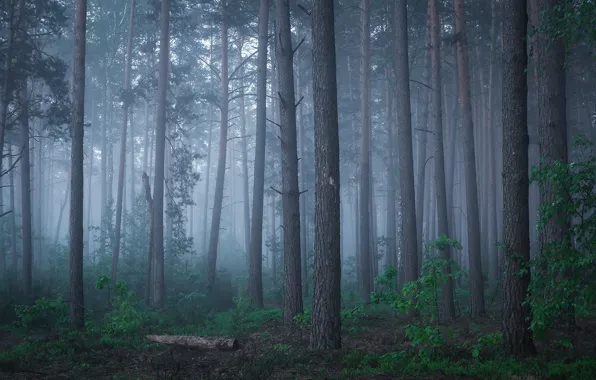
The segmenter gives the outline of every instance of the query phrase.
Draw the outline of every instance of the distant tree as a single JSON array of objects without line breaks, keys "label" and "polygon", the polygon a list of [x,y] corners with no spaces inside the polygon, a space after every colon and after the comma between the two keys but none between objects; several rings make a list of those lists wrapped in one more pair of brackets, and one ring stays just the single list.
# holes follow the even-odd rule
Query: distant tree
[{"label": "distant tree", "polygon": [[313,96],[315,131],[315,164],[317,173],[315,195],[315,252],[312,318],[310,344],[313,349],[341,349],[341,291],[340,214],[340,167],[337,92],[334,13],[333,0],[314,0],[312,14],[313,29],[312,33],[313,49]]}]

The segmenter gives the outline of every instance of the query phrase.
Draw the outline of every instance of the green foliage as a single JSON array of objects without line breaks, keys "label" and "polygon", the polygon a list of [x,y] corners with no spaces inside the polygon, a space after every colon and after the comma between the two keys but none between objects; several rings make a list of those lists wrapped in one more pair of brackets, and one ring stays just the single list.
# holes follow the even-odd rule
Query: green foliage
[{"label": "green foliage", "polygon": [[54,299],[48,299],[44,297],[34,301],[32,305],[15,305],[14,309],[17,319],[15,323],[18,327],[23,328],[27,331],[30,331],[34,328],[42,328],[44,331],[49,332],[58,329],[63,329],[70,322],[67,305],[61,297]]},{"label": "green foliage", "polygon": [[568,48],[578,44],[585,43],[593,50],[596,46],[596,2],[587,0],[565,0],[561,4],[556,6],[555,12],[548,12],[544,14],[544,22],[539,26],[551,40],[562,40],[568,47]]},{"label": "green foliage", "polygon": [[596,281],[594,275],[594,265],[596,261],[596,190],[596,158],[591,149],[591,144],[584,137],[575,138],[574,145],[578,152],[579,160],[571,163],[553,162],[543,159],[532,171],[531,180],[543,186],[548,186],[555,196],[554,202],[540,204],[538,230],[542,231],[548,223],[560,223],[570,227],[561,241],[555,241],[545,245],[537,258],[530,265],[537,268],[532,278],[529,290],[529,300],[533,313],[531,328],[540,336],[553,322],[571,311],[581,317],[594,317],[595,313],[594,306],[596,302]]}]

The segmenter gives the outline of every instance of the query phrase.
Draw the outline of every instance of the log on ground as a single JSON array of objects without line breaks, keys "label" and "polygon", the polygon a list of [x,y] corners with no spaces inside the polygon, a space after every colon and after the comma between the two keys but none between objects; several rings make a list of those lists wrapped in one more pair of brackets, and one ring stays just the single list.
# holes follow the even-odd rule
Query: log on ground
[{"label": "log on ground", "polygon": [[238,340],[234,339],[193,336],[160,335],[147,335],[146,338],[151,341],[159,343],[203,350],[210,350],[231,351],[239,349],[239,345]]}]

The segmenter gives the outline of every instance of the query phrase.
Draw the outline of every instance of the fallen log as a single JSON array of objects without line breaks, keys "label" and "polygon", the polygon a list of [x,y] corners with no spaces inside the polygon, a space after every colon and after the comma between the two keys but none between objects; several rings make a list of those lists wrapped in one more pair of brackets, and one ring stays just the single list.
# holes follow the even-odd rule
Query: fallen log
[{"label": "fallen log", "polygon": [[239,344],[237,339],[217,338],[194,336],[157,335],[147,335],[146,338],[151,341],[163,344],[180,346],[181,347],[198,349],[203,350],[209,350],[232,351],[239,349]]}]

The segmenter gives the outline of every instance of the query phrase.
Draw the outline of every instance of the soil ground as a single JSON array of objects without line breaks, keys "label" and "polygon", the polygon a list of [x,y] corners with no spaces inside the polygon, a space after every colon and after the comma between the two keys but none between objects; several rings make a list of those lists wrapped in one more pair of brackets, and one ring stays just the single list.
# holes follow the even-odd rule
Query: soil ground
[{"label": "soil ground", "polygon": [[[107,350],[79,353],[74,357],[50,363],[34,362],[13,364],[12,368],[0,368],[0,379],[23,380],[75,380],[176,380],[191,379],[195,380],[236,379],[395,379],[482,379],[478,377],[464,377],[443,375],[438,371],[432,375],[416,377],[408,376],[394,376],[389,374],[347,375],[341,371],[346,367],[344,358],[346,354],[356,352],[367,354],[394,352],[412,348],[398,324],[405,323],[390,316],[367,316],[358,326],[342,335],[343,349],[331,352],[313,352],[308,349],[310,328],[283,326],[280,321],[270,321],[256,332],[244,337],[239,337],[240,349],[233,352],[203,352],[177,347],[162,346],[141,350]],[[477,341],[477,336],[498,332],[501,323],[497,319],[487,318],[472,321],[461,319],[450,327],[458,331],[455,340]],[[471,359],[470,351],[456,348],[461,346],[454,341],[445,345],[450,348],[440,355],[452,360]],[[596,340],[592,334],[583,334],[581,338],[582,355],[595,356],[594,344]],[[539,349],[547,354],[544,359],[569,354],[562,351],[557,351],[545,346]],[[0,343],[5,349],[19,342],[15,337],[5,336]],[[374,370],[375,364],[374,359],[366,364]],[[536,379],[533,377],[516,377],[511,379]]]}]

